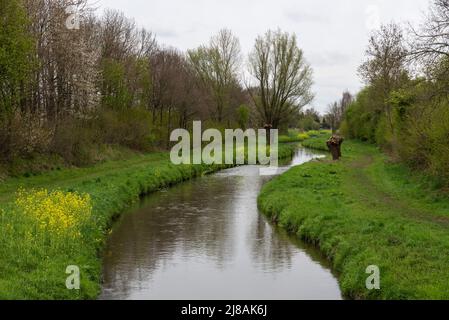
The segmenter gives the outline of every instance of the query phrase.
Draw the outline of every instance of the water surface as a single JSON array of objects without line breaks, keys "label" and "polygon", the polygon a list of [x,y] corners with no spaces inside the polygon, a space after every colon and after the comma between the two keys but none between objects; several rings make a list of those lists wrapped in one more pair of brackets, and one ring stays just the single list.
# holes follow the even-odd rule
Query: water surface
[{"label": "water surface", "polygon": [[[269,223],[257,209],[257,197],[263,184],[273,177],[259,176],[259,166],[246,166],[223,171],[213,175],[193,180],[163,191],[152,194],[142,200],[139,207],[124,216],[114,229],[108,243],[104,258],[104,281],[101,299],[220,299],[224,300],[239,299],[342,299],[336,278],[315,248],[308,246]],[[290,164],[283,169],[302,164],[320,155],[304,149],[299,149]]]}]

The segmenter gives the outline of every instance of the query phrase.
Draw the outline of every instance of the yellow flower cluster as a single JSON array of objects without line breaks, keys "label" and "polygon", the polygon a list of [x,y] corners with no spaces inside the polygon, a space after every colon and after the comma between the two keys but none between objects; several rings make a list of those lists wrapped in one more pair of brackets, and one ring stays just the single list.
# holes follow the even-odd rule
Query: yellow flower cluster
[{"label": "yellow flower cluster", "polygon": [[56,191],[50,192],[44,189],[38,190],[31,190],[27,191],[22,188],[17,191],[15,204],[20,211],[26,216],[30,218],[37,223],[39,230],[46,231],[58,236],[68,236],[74,238],[81,237],[80,228],[90,217],[92,213],[92,207],[90,195],[86,194],[81,195],[77,193],[68,193],[60,191]]}]

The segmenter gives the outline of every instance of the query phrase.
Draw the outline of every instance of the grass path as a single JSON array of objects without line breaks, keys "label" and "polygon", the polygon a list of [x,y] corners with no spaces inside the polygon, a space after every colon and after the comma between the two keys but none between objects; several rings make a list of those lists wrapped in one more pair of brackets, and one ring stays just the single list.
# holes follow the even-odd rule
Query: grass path
[{"label": "grass path", "polygon": [[[411,172],[403,166],[389,162],[388,158],[372,146],[350,141],[345,143],[343,151],[344,159],[338,162],[327,160],[316,161],[291,170],[267,184],[263,189],[259,199],[260,208],[275,221],[300,237],[316,244],[331,261],[338,274],[342,291],[345,296],[356,299],[449,299],[449,196],[433,188],[431,182],[420,174]],[[381,271],[381,290],[367,290],[365,284],[367,276],[366,268],[371,265],[378,265]],[[304,143],[311,146],[325,148],[324,140],[317,139]]]},{"label": "grass path", "polygon": [[374,165],[374,158],[371,156],[364,156],[350,163],[349,167],[355,169],[349,172],[351,178],[346,181],[351,183],[345,183],[345,187],[349,194],[354,195],[360,203],[364,203],[368,206],[375,206],[383,211],[394,210],[395,213],[422,222],[428,222],[438,224],[445,227],[449,226],[449,212],[443,212],[439,213],[416,205],[408,196],[400,195],[395,195],[389,190],[376,183],[368,171],[369,168]]}]

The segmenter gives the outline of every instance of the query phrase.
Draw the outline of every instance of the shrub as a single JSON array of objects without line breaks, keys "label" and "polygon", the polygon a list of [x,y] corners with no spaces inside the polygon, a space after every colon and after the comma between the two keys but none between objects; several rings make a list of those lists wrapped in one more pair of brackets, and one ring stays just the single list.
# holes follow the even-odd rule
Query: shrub
[{"label": "shrub", "polygon": [[151,113],[141,108],[132,108],[127,110],[110,111],[102,111],[98,116],[98,123],[97,128],[99,137],[104,143],[122,145],[140,151],[146,151],[150,149],[153,135],[151,124]]},{"label": "shrub", "polygon": [[95,131],[90,126],[89,122],[86,120],[77,119],[70,117],[60,120],[54,135],[52,145],[52,152],[53,152],[61,156],[67,163],[79,166],[87,165],[93,162],[93,156],[91,151],[95,147],[95,143],[97,139]]},{"label": "shrub", "polygon": [[28,157],[33,154],[48,151],[51,141],[52,133],[50,129],[41,123],[39,115],[31,114],[24,115],[17,113],[6,119],[5,119],[0,122],[0,157],[3,159],[10,160],[19,157]]},{"label": "shrub", "polygon": [[427,158],[430,172],[433,176],[438,178],[443,181],[446,186],[449,185],[449,146],[448,142],[449,138],[449,111],[447,103],[443,103],[437,107],[433,114],[432,119],[429,125],[429,128],[426,134],[429,138],[426,142],[429,146],[427,149],[428,151]]}]

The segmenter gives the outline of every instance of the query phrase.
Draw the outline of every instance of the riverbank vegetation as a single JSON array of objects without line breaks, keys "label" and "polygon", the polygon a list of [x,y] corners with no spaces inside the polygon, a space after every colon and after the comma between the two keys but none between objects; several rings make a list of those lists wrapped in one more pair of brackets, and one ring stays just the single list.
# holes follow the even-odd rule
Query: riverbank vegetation
[{"label": "riverbank vegetation", "polygon": [[[293,169],[268,183],[263,189],[259,198],[259,206],[271,219],[299,237],[317,245],[332,262],[333,268],[339,275],[340,286],[345,296],[354,299],[448,299],[448,275],[449,261],[446,253],[449,249],[449,236],[447,229],[449,222],[449,200],[446,193],[441,191],[432,179],[421,173],[414,173],[403,164],[393,163],[373,145],[354,141],[346,141],[343,147],[343,160],[335,162],[328,159],[315,161]],[[365,283],[367,277],[366,268],[372,265],[379,265],[381,274],[381,290],[367,290]],[[325,147],[324,139],[317,138],[307,141],[307,145]]]},{"label": "riverbank vegetation", "polygon": [[[0,299],[95,299],[100,291],[101,259],[100,254],[114,218],[125,212],[127,208],[141,196],[199,176],[211,173],[226,167],[225,165],[184,165],[178,166],[171,164],[168,152],[143,155],[136,155],[126,160],[110,161],[91,167],[84,168],[62,169],[38,176],[9,179],[0,187]],[[67,276],[65,270],[70,265],[79,265],[81,276],[81,290],[67,290],[65,283]],[[287,158],[293,156],[294,146],[284,145],[279,148],[279,158]]]},{"label": "riverbank vegetation", "polygon": [[[406,29],[394,23],[384,25],[370,37],[365,60],[358,71],[366,86],[354,97],[345,92],[340,101],[330,105],[326,117],[328,124],[347,139],[343,147],[343,160],[336,162],[325,160],[316,161],[291,170],[266,185],[259,198],[259,206],[272,219],[300,237],[316,244],[332,262],[333,266],[340,276],[340,285],[345,296],[356,299],[449,299],[448,254],[449,197],[447,191],[449,184],[449,148],[446,142],[449,134],[448,89],[448,70],[449,42],[447,41],[449,6],[448,1],[432,0],[430,10],[422,24],[417,28],[411,25]],[[367,290],[365,285],[367,266],[380,266],[381,290]],[[319,137],[302,142],[305,147],[326,150],[326,139]]]},{"label": "riverbank vegetation", "polygon": [[331,130],[313,130],[307,131],[305,132],[300,130],[294,129],[290,129],[286,135],[283,135],[279,136],[279,143],[307,142],[309,138],[319,137],[328,139],[331,134]]},{"label": "riverbank vegetation", "polygon": [[416,171],[423,171],[432,176],[443,187],[449,186],[449,147],[446,143],[449,131],[448,84],[449,75],[448,70],[449,43],[447,39],[449,6],[447,1],[433,0],[430,10],[426,18],[418,28],[411,26],[405,30],[398,25],[392,24],[383,26],[371,36],[366,53],[366,59],[359,69],[359,73],[367,86],[357,96],[355,101],[347,108],[341,128],[341,133],[348,137],[377,144],[395,160],[404,163]]}]

